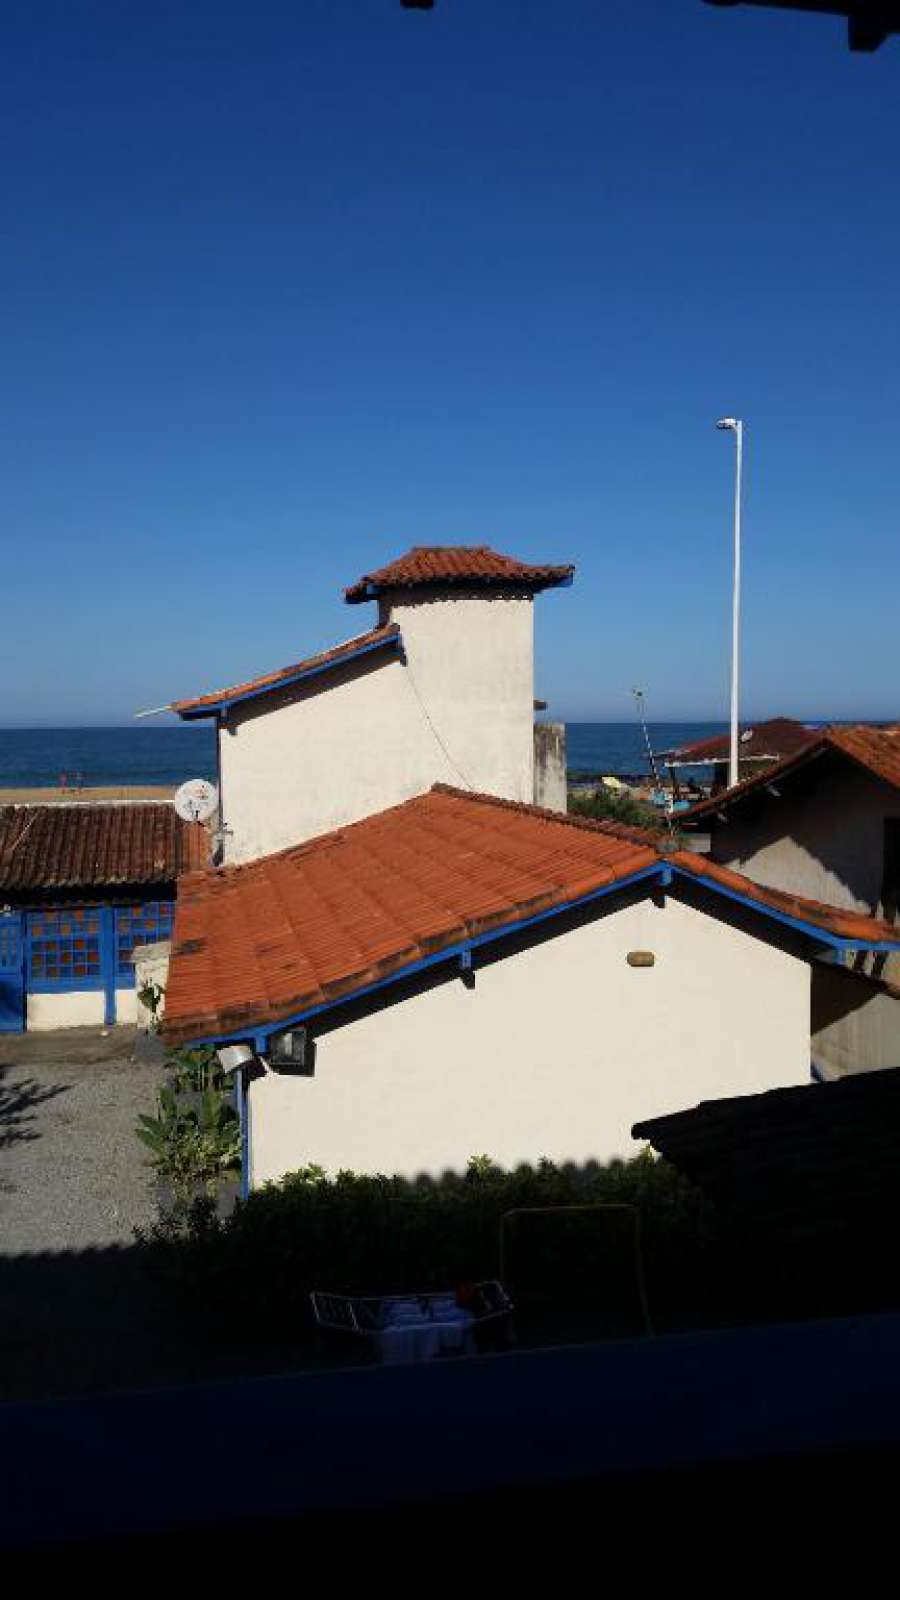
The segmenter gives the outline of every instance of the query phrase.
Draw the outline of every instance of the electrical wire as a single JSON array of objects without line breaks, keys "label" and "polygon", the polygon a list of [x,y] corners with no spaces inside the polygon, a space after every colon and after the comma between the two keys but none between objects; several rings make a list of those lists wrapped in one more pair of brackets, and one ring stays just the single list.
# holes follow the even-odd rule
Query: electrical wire
[{"label": "electrical wire", "polygon": [[442,751],[448,763],[462,783],[465,788],[472,792],[476,792],[475,787],[464,774],[454,759],[434,723],[416,684],[407,658],[405,665],[406,676],[431,733]]}]

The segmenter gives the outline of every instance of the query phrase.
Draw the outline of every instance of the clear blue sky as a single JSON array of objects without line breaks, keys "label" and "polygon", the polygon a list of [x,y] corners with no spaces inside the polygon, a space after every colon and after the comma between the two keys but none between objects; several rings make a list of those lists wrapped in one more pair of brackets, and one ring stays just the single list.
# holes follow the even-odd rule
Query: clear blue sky
[{"label": "clear blue sky", "polygon": [[426,14],[383,0],[6,0],[0,68],[3,244],[0,256],[0,475],[3,534],[0,724],[126,723],[133,711],[291,661],[367,626],[368,610],[340,604],[341,585],[416,542],[489,542],[515,555],[577,562],[576,586],[537,601],[538,687],[560,716],[630,718],[630,685],[643,684],[652,718],[726,715],[732,442],[712,428],[723,412],[747,418],[746,713],[899,716],[900,462],[900,41],[869,57],[848,55],[839,21],[676,0],[446,0]]}]

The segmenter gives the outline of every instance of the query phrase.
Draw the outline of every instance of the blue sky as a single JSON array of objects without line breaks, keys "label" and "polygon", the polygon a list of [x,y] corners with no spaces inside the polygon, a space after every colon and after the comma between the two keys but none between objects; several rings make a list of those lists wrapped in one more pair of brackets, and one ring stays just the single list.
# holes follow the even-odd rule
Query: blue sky
[{"label": "blue sky", "polygon": [[0,79],[4,240],[0,264],[3,567],[0,724],[126,723],[133,711],[279,665],[359,630],[369,613],[341,605],[341,586],[415,542],[487,542],[525,558],[576,561],[576,586],[537,601],[537,686],[560,716],[630,718],[632,684],[643,684],[651,717],[721,717],[727,713],[732,443],[712,427],[723,412],[747,418],[745,712],[898,716],[900,407],[897,263],[900,256],[900,41],[870,57],[848,55],[839,21],[676,0],[439,0],[433,13],[403,12],[397,0],[132,0],[7,0]]}]

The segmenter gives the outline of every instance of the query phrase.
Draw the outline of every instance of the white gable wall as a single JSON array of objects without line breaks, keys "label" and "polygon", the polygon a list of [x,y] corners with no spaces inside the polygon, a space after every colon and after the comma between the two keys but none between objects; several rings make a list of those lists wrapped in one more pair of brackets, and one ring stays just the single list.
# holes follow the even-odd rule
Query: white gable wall
[{"label": "white gable wall", "polygon": [[533,789],[533,600],[523,596],[456,595],[448,590],[444,598],[406,598],[391,611],[401,628],[409,666],[395,652],[379,652],[316,678],[235,706],[219,738],[227,863],[243,862],[305,840],[411,798],[440,781],[530,803]]},{"label": "white gable wall", "polygon": [[[506,1167],[542,1157],[578,1163],[634,1154],[630,1125],[643,1118],[692,1106],[701,1100],[805,1083],[810,1077],[810,972],[806,962],[671,898],[661,907],[648,898],[478,971],[472,990],[456,979],[319,1037],[313,1077],[267,1075],[250,1086],[252,1180],[255,1186],[306,1164],[412,1176],[464,1170],[470,1156],[485,1153]],[[655,952],[653,968],[630,968],[625,955],[637,949]]]}]

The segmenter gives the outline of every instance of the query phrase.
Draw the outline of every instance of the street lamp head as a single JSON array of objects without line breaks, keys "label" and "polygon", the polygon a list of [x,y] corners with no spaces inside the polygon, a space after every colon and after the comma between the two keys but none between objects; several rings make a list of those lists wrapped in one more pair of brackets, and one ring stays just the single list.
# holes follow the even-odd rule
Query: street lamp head
[{"label": "street lamp head", "polygon": [[718,430],[735,430],[738,425],[737,419],[730,417],[719,419],[715,425]]}]

